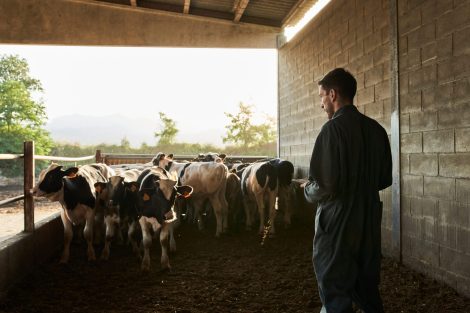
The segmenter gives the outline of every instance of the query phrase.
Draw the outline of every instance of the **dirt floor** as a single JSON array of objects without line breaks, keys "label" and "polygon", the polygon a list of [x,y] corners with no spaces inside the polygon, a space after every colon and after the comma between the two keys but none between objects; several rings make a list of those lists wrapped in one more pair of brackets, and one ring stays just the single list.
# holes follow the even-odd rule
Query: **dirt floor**
[{"label": "dirt floor", "polygon": [[[86,262],[86,245],[74,243],[71,248],[71,262],[66,266],[58,264],[59,253],[48,263],[38,268],[10,290],[0,301],[0,312],[126,312],[130,313],[151,312],[250,312],[319,312],[321,306],[311,263],[313,229],[309,226],[298,226],[289,230],[279,229],[277,239],[268,239],[262,247],[259,236],[253,232],[242,232],[215,239],[213,229],[200,232],[192,225],[183,225],[177,232],[177,253],[171,256],[172,272],[161,272],[159,263],[160,253],[159,245],[155,241],[151,251],[152,267],[149,273],[141,273],[139,261],[132,254],[129,246],[112,246],[110,261]],[[470,300],[460,296],[450,288],[400,265],[389,259],[383,259],[381,290],[386,312],[470,312]],[[98,256],[102,247],[97,247]]]}]

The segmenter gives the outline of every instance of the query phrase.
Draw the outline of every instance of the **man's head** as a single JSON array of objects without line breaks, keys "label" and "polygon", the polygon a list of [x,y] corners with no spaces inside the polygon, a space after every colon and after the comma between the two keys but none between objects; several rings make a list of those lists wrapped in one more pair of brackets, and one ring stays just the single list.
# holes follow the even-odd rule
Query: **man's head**
[{"label": "man's head", "polygon": [[327,114],[330,120],[335,112],[344,105],[353,104],[353,100],[356,93],[357,84],[356,80],[352,74],[342,68],[336,68],[328,73],[318,82],[319,88],[319,95],[321,99],[321,106]]}]

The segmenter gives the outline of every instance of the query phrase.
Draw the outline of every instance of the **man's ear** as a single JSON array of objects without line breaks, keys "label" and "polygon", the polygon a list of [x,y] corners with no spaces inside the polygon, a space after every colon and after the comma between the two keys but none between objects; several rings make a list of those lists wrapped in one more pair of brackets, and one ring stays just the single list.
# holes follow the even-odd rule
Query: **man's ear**
[{"label": "man's ear", "polygon": [[329,96],[331,101],[333,102],[333,101],[337,100],[338,95],[336,90],[333,88],[332,87],[329,91],[328,97]]}]

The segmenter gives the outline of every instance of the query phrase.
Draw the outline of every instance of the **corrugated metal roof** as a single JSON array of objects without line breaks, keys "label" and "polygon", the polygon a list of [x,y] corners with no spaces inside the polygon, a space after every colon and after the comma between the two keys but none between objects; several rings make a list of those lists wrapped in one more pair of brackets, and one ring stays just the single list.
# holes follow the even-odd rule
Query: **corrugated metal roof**
[{"label": "corrugated metal roof", "polygon": [[[278,27],[282,27],[285,23],[292,24],[300,19],[303,15],[317,0],[221,0],[189,0],[189,15],[201,16],[229,20],[236,22],[236,6],[241,3],[242,8],[237,11],[241,14],[239,22]],[[129,0],[96,0],[98,1],[131,6],[131,2],[135,2],[138,7],[149,9],[162,11],[183,13],[184,9],[185,0],[137,0],[133,1]],[[243,10],[244,4],[247,7]]]}]

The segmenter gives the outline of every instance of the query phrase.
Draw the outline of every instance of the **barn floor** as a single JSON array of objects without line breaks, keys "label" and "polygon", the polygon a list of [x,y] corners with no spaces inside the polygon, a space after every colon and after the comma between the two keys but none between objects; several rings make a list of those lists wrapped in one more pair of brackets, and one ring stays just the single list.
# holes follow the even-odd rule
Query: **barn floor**
[{"label": "barn floor", "polygon": [[[264,246],[260,246],[260,238],[254,233],[244,232],[215,239],[213,231],[200,232],[191,225],[185,225],[178,230],[177,239],[178,252],[169,259],[173,268],[171,272],[159,272],[159,247],[155,241],[151,252],[152,268],[149,273],[141,273],[139,263],[130,252],[130,247],[113,245],[109,262],[99,261],[88,265],[85,245],[74,244],[71,248],[72,255],[70,264],[66,266],[58,265],[58,255],[51,262],[40,267],[9,291],[0,302],[0,312],[127,312],[131,313],[152,312],[319,312],[320,304],[311,263],[312,238],[313,234],[311,227],[301,227],[289,230],[280,230],[277,238],[267,240]],[[386,312],[470,312],[470,300],[460,296],[450,288],[397,264],[389,259],[384,259],[381,289]]]}]

